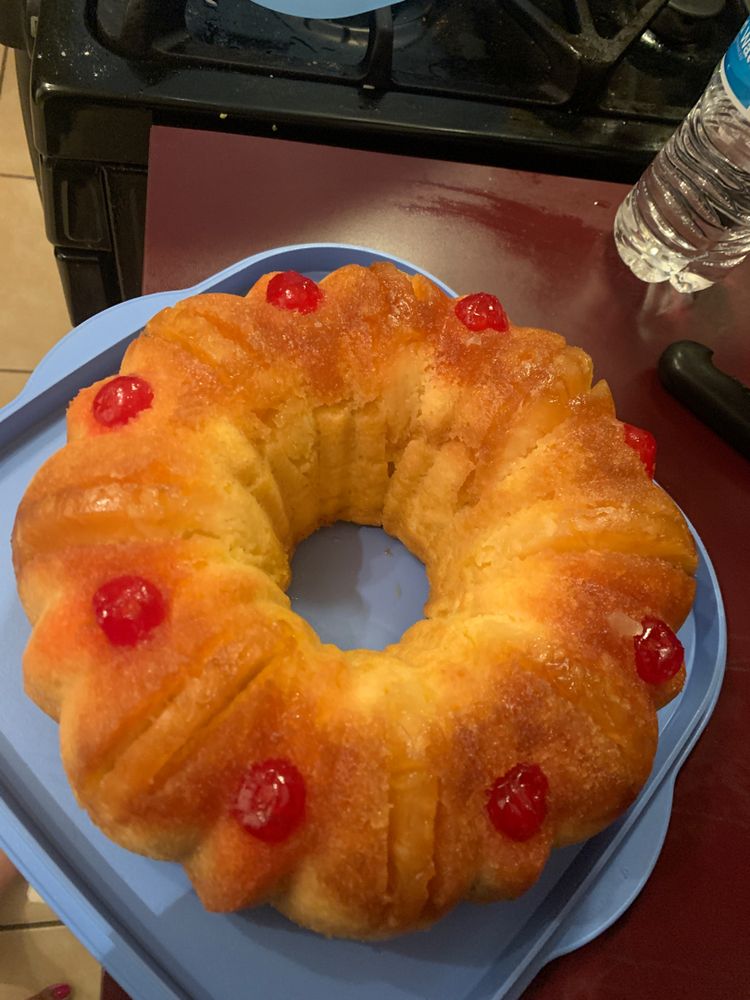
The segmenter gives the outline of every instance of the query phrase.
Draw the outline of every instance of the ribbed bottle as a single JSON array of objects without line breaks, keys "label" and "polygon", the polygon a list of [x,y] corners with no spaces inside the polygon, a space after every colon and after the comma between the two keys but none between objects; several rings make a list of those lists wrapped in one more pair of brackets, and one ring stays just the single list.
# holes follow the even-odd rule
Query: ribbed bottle
[{"label": "ribbed bottle", "polygon": [[621,258],[640,279],[649,282],[669,281],[680,292],[692,292],[708,287],[744,259],[750,251],[750,22],[749,18],[713,75],[703,95],[636,184],[618,210],[614,230],[615,241]]}]

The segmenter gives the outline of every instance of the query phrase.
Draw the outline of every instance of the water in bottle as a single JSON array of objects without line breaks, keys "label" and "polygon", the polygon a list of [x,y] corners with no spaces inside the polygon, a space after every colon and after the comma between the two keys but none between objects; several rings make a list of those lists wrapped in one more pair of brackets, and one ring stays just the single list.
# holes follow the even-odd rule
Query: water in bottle
[{"label": "water in bottle", "polygon": [[750,252],[750,17],[714,73],[703,95],[625,199],[616,216],[614,234],[619,254],[635,275],[647,282],[668,281],[681,292],[698,291],[718,280]]}]

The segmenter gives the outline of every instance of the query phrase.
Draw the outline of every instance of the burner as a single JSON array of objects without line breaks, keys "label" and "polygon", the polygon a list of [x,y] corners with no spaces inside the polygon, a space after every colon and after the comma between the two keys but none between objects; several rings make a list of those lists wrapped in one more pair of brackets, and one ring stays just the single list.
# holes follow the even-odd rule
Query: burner
[{"label": "burner", "polygon": [[686,17],[691,17],[699,19],[714,17],[721,13],[726,4],[726,0],[670,0],[668,8]]},{"label": "burner", "polygon": [[726,5],[726,0],[670,0],[667,5],[654,20],[649,33],[659,42],[678,48],[705,46],[710,38],[710,21],[722,13]]},{"label": "burner", "polygon": [[[301,31],[309,33],[310,38],[335,45],[360,45],[363,53],[367,50],[374,21],[374,12],[340,19],[320,19],[304,18]],[[423,36],[427,28],[427,18],[435,6],[435,0],[404,0],[391,8],[394,48],[407,46]]]},{"label": "burner", "polygon": [[96,10],[96,22],[106,44],[127,57],[145,60],[151,72],[159,73],[159,64],[238,70],[270,78],[323,82],[360,89],[376,99],[395,93],[487,102],[495,108],[505,105],[552,109],[574,109],[595,115],[604,110],[622,118],[645,113],[663,121],[666,106],[672,119],[679,120],[691,104],[680,95],[700,93],[716,61],[736,33],[737,10],[744,0],[670,0],[605,0],[409,0],[352,17],[320,20],[277,13],[249,0],[85,0]]}]

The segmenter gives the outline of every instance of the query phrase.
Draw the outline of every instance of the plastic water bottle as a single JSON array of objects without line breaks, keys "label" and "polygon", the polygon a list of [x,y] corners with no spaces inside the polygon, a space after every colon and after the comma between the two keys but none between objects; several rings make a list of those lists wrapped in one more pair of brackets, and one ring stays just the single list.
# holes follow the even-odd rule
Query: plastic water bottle
[{"label": "plastic water bottle", "polygon": [[680,292],[691,292],[706,288],[726,274],[750,252],[750,17],[717,67],[703,95],[636,184],[618,210],[613,230],[620,257],[638,277],[647,282],[669,281]]}]

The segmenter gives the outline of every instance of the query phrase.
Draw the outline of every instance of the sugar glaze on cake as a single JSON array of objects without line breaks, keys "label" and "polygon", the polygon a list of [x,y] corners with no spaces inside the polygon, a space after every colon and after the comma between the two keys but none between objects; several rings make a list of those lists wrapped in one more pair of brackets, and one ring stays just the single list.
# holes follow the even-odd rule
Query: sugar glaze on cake
[{"label": "sugar glaze on cake", "polygon": [[[223,912],[269,901],[293,920],[323,933],[368,940],[428,926],[462,899],[485,901],[516,897],[536,881],[552,848],[589,837],[625,811],[648,778],[657,742],[656,709],[680,692],[685,672],[676,632],[693,603],[696,556],[690,533],[674,502],[652,481],[654,446],[650,434],[618,421],[607,385],[593,382],[590,357],[555,333],[513,325],[494,296],[481,292],[451,300],[424,278],[378,264],[340,268],[318,284],[292,271],[264,276],[245,297],[215,294],[192,297],[157,315],[127,350],[119,375],[82,390],[68,409],[68,443],[36,474],[19,508],[12,540],[20,596],[34,628],[23,660],[26,690],[59,723],[63,762],[78,800],[109,838],[147,856],[182,861],[205,907]],[[424,619],[383,652],[326,646],[288,604],[289,560],[300,539],[338,519],[383,526],[424,562],[431,588]]]}]

